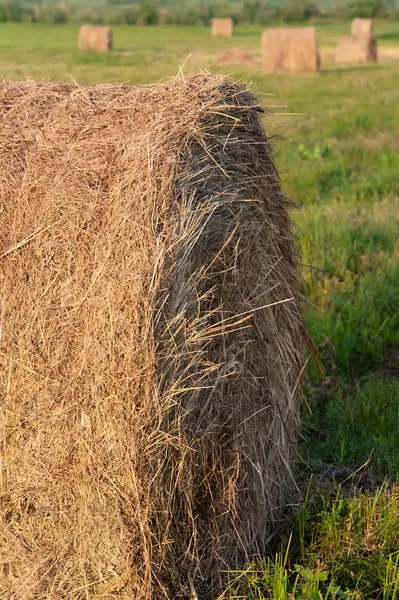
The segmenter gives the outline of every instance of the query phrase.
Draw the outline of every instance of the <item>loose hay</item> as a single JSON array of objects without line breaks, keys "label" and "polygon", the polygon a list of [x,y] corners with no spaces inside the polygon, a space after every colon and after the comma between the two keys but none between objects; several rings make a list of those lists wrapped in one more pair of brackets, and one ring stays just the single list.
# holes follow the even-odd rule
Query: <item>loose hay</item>
[{"label": "loose hay", "polygon": [[374,38],[364,37],[357,37],[348,36],[341,38],[335,52],[335,62],[340,63],[371,62],[376,62],[378,58],[376,42]]},{"label": "loose hay", "polygon": [[212,36],[232,37],[234,33],[234,24],[232,18],[222,18],[218,19],[213,19],[211,25]]},{"label": "loose hay", "polygon": [[320,68],[320,61],[317,41],[316,30],[312,27],[306,28],[277,28],[265,30],[262,35],[263,65],[265,73],[278,73],[282,72],[295,73],[318,72]]},{"label": "loose hay", "polygon": [[373,37],[373,23],[372,19],[360,18],[356,18],[352,20],[351,27],[351,32],[352,36],[357,37],[366,37],[368,38]]},{"label": "loose hay", "polygon": [[216,64],[221,65],[233,65],[248,66],[252,66],[257,65],[251,55],[239,48],[229,48],[224,51],[218,58],[216,61]]},{"label": "loose hay", "polygon": [[92,50],[102,52],[108,51],[112,49],[112,32],[109,27],[101,26],[84,25],[80,27],[78,37],[78,49],[83,50]]},{"label": "loose hay", "polygon": [[228,80],[203,74],[171,80],[154,87],[132,88],[120,85],[80,88],[67,84],[3,83],[0,90],[1,139],[0,152],[1,179],[0,252],[1,326],[0,377],[1,395],[0,597],[18,600],[61,598],[65,600],[128,600],[188,598],[194,585],[201,599],[223,569],[240,566],[252,553],[263,552],[292,482],[291,466],[298,426],[298,383],[301,375],[303,327],[287,201],[281,191],[268,141],[264,135],[253,96]]}]

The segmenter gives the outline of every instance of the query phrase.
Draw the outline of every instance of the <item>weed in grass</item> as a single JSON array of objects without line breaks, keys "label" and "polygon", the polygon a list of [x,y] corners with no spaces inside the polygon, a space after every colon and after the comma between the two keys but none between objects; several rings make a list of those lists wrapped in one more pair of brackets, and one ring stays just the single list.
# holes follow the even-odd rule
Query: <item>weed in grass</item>
[{"label": "weed in grass", "polygon": [[331,144],[323,144],[321,145],[317,144],[311,149],[306,146],[302,142],[298,146],[298,155],[305,160],[309,161],[313,161],[318,160],[327,156],[328,156],[331,150]]}]

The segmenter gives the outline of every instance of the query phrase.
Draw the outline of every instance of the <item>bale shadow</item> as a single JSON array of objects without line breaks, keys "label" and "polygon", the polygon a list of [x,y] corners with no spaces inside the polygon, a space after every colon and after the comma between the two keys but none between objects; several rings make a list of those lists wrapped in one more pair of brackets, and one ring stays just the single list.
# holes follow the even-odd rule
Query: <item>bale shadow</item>
[{"label": "bale shadow", "polygon": [[374,71],[380,69],[381,65],[378,63],[370,65],[370,64],[351,65],[347,66],[343,65],[340,67],[335,66],[335,65],[330,68],[322,68],[320,71],[321,74],[342,73],[365,71],[370,71],[370,70]]}]

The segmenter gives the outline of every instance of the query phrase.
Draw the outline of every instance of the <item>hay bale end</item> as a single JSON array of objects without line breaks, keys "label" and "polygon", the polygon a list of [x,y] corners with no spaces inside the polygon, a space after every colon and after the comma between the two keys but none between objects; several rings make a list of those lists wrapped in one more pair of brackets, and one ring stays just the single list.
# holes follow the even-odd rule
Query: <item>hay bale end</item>
[{"label": "hay bale end", "polygon": [[89,50],[101,52],[106,52],[112,49],[113,44],[112,31],[110,27],[104,26],[82,25],[79,30],[78,39],[78,49],[83,50]]},{"label": "hay bale end", "polygon": [[234,34],[234,24],[232,18],[216,18],[212,20],[211,27],[212,36],[228,37],[232,37]]},{"label": "hay bale end", "polygon": [[351,25],[351,35],[355,37],[369,37],[367,38],[373,37],[373,20],[365,18],[353,18]]},{"label": "hay bale end", "polygon": [[296,260],[286,198],[282,193],[271,150],[260,123],[257,101],[248,91],[223,78],[203,74],[171,79],[153,87],[133,88],[122,85],[107,85],[83,89],[69,84],[3,83],[0,87],[1,144],[0,275],[3,313],[0,361],[0,384],[3,401],[0,424],[3,437],[0,515],[1,598],[61,597],[65,600],[148,600],[189,598],[193,584],[200,598],[220,582],[226,569],[241,566],[253,555],[264,552],[293,482],[292,466],[299,419],[298,383],[301,375],[304,332]]},{"label": "hay bale end", "polygon": [[347,36],[341,38],[335,52],[335,63],[357,63],[376,62],[378,59],[377,45],[375,39],[371,37],[359,37]]},{"label": "hay bale end", "polygon": [[268,29],[263,32],[262,37],[263,71],[267,73],[279,73],[283,72],[294,73],[317,73],[320,68],[320,62],[316,31],[314,27],[306,28],[278,28]]}]

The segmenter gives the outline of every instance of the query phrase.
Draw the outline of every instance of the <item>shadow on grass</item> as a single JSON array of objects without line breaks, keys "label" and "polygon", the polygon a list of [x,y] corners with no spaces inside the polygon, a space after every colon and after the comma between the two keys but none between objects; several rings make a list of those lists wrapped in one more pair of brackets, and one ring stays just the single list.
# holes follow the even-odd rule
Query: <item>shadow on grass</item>
[{"label": "shadow on grass", "polygon": [[322,68],[320,72],[322,74],[350,73],[351,72],[355,73],[361,71],[365,72],[366,71],[375,71],[381,69],[381,64],[357,64],[359,65],[352,64],[347,66],[343,64],[342,66],[338,67],[332,63],[332,66],[327,68]]}]

